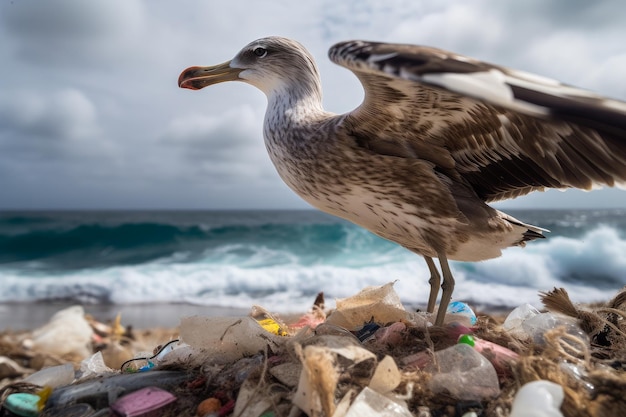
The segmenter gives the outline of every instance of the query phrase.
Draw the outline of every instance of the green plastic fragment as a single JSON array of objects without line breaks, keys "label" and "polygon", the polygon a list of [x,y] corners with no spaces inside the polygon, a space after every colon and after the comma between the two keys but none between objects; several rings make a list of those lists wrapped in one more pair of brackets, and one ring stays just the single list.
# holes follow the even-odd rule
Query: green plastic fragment
[{"label": "green plastic fragment", "polygon": [[463,334],[465,335],[460,336],[458,340],[458,343],[463,343],[473,347],[475,346],[475,342],[473,337],[472,336],[468,334]]},{"label": "green plastic fragment", "polygon": [[15,415],[23,417],[37,417],[39,414],[39,410],[38,403],[40,399],[39,395],[28,393],[12,393],[5,399],[4,407]]}]

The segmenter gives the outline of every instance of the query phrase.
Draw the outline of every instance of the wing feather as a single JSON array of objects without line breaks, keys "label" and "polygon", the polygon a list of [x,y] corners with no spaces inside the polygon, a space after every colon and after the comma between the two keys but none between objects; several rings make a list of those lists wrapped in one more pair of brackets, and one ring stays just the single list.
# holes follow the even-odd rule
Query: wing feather
[{"label": "wing feather", "polygon": [[332,61],[353,71],[363,84],[366,96],[361,106],[345,117],[343,126],[359,145],[381,154],[429,160],[448,175],[457,175],[469,182],[479,196],[487,201],[510,198],[546,188],[576,188],[589,189],[596,185],[626,185],[626,103],[610,99],[542,77],[498,66],[430,47],[357,41],[348,41],[333,46],[328,53]]}]

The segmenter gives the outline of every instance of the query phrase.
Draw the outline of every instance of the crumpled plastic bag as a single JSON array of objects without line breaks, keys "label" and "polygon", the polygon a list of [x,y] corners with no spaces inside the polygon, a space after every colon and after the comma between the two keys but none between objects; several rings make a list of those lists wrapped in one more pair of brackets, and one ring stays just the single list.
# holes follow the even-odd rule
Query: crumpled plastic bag
[{"label": "crumpled plastic bag", "polygon": [[85,318],[85,313],[82,306],[73,306],[59,311],[52,316],[49,322],[33,331],[30,339],[23,342],[24,345],[29,347],[34,350],[60,356],[71,355],[76,359],[82,360],[88,357],[92,354],[92,350],[91,343],[93,334],[93,330]]},{"label": "crumpled plastic bag", "polygon": [[173,350],[164,358],[163,363],[169,363],[181,360],[191,365],[190,361],[200,364],[208,362],[216,364],[227,364],[235,361],[245,356],[250,356],[264,350],[266,345],[275,350],[289,339],[269,333],[254,319],[250,317],[213,317],[193,316],[181,319],[180,332],[180,340],[190,346]]},{"label": "crumpled plastic bag", "polygon": [[372,321],[379,323],[390,323],[408,319],[409,316],[401,302],[399,297],[393,288],[394,283],[393,282],[380,286],[370,286],[365,288],[355,295],[351,297],[336,300],[336,310],[326,319],[326,324],[331,324],[351,330],[361,326],[365,323]]}]

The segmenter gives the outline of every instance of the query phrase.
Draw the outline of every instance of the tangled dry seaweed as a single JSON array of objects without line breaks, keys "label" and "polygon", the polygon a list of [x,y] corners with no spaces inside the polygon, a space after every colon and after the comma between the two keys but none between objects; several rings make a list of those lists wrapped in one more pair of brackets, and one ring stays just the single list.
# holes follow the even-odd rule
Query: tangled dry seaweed
[{"label": "tangled dry seaweed", "polygon": [[[306,413],[310,416],[344,415],[357,396],[381,393],[406,407],[413,416],[461,416],[472,410],[479,416],[508,416],[517,392],[525,383],[541,380],[553,381],[563,388],[564,396],[561,412],[568,417],[626,416],[626,288],[605,304],[579,306],[573,305],[565,289],[555,289],[540,296],[548,311],[575,319],[583,335],[561,325],[545,331],[540,340],[523,339],[502,327],[502,318],[479,313],[477,323],[469,328],[452,324],[442,327],[429,326],[421,314],[410,314],[398,321],[385,307],[370,305],[370,316],[345,314],[339,318],[334,312],[327,317],[319,300],[311,312],[297,320],[281,320],[263,311],[255,310],[253,318],[231,319],[220,331],[213,321],[214,334],[202,340],[204,348],[177,349],[178,354],[147,372],[158,376],[158,372],[175,371],[184,375],[184,382],[169,389],[178,399],[162,410],[165,416],[201,416],[198,406],[209,397],[220,407],[211,415],[228,416],[298,416]],[[428,365],[433,363],[435,353],[455,345],[459,335],[468,330],[476,337],[508,349],[518,355],[498,368],[499,395],[469,400],[449,392],[434,392],[431,383],[436,374]],[[21,365],[24,374],[3,374],[1,403],[12,392],[36,392],[38,387],[21,382],[24,375],[44,366],[60,363],[72,358],[46,357],[44,352],[34,352],[23,349],[24,334],[5,333],[0,340],[0,355]],[[274,318],[279,330],[273,329],[273,334],[260,327],[260,343],[247,350],[246,343],[228,339],[240,329],[247,334],[246,324]],[[97,349],[108,351],[123,346],[134,355],[154,341],[154,334],[140,343],[138,335],[128,334],[104,341]],[[236,356],[217,356],[210,346],[214,342],[221,345],[234,343]],[[183,323],[180,334],[184,340],[192,345],[187,334]],[[208,331],[200,327],[194,330],[200,335]],[[482,353],[493,362],[496,358],[487,352]],[[377,329],[367,334],[368,324]],[[119,373],[110,373],[109,378],[119,377]]]}]

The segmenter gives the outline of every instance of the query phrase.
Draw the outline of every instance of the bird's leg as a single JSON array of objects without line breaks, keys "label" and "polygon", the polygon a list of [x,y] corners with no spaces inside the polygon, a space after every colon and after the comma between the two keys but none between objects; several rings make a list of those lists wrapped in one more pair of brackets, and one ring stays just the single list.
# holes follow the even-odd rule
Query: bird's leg
[{"label": "bird's leg", "polygon": [[433,313],[438,293],[441,280],[439,273],[436,267],[432,258],[425,256],[424,258],[426,262],[430,272],[431,276],[429,280],[430,287],[430,293],[427,308],[427,313]]},{"label": "bird's leg", "polygon": [[438,256],[441,267],[443,277],[442,290],[442,295],[437,314],[435,325],[442,326],[448,306],[451,299],[452,294],[455,285],[455,281],[450,270],[447,258],[444,253],[439,253]]}]

